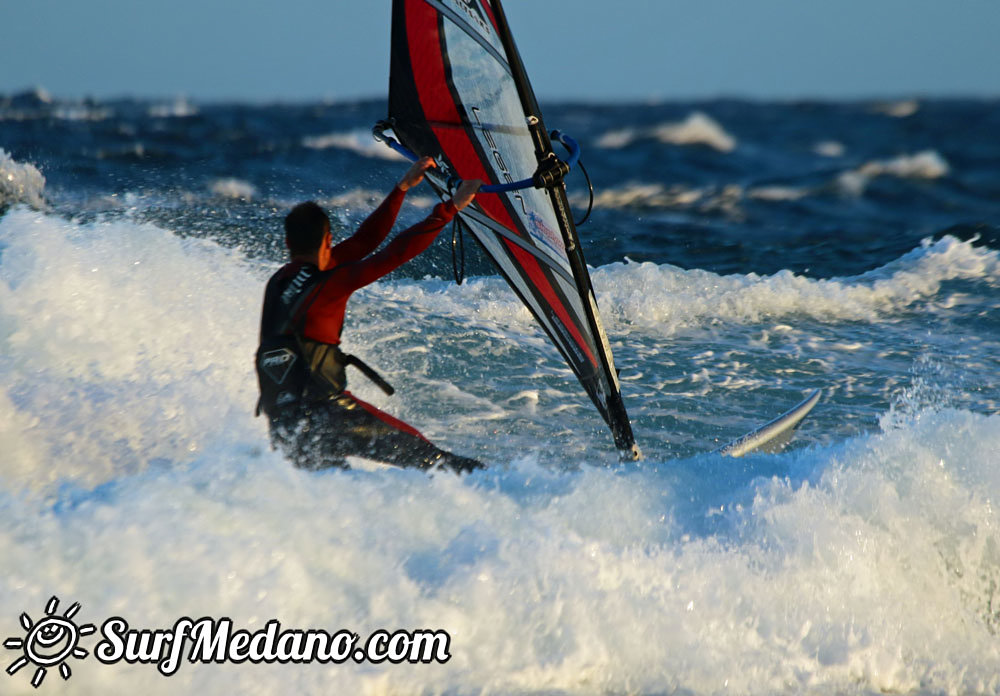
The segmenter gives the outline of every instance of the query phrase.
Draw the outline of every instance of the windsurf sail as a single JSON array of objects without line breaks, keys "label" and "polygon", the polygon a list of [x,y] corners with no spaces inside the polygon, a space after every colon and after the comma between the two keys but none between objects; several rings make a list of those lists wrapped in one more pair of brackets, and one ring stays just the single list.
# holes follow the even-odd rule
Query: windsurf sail
[{"label": "windsurf sail", "polygon": [[[460,212],[460,221],[472,234],[554,343],[611,429],[615,444],[625,457],[640,457],[624,405],[613,357],[601,322],[594,292],[570,211],[562,178],[568,168],[553,152],[552,144],[499,0],[393,0],[389,102],[388,124],[405,152],[434,157],[439,167],[426,177],[442,198],[449,195],[449,185],[460,179],[480,179],[487,183],[472,205]],[[575,150],[574,141],[561,136],[562,141]]]}]

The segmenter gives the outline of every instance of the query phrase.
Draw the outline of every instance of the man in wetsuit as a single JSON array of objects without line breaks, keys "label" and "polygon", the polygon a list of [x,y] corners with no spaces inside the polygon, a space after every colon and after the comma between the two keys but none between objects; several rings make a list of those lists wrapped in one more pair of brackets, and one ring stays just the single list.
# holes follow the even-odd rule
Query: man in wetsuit
[{"label": "man in wetsuit", "polygon": [[436,166],[431,158],[422,158],[411,167],[388,196],[351,237],[332,247],[329,218],[315,202],[297,204],[285,219],[286,241],[291,260],[271,277],[266,288],[261,323],[261,340],[294,334],[300,355],[310,367],[307,385],[299,398],[290,406],[268,412],[272,441],[299,467],[311,469],[346,467],[345,456],[355,455],[400,466],[414,466],[424,469],[444,467],[460,473],[484,467],[481,463],[437,448],[415,429],[347,392],[345,365],[355,364],[376,380],[380,378],[357,359],[342,352],[339,347],[347,300],[354,291],[371,283],[423,252],[455,214],[471,202],[482,182],[473,180],[461,183],[451,200],[439,203],[427,218],[397,235],[387,246],[374,254],[392,228],[407,190],[421,182],[427,169]]}]

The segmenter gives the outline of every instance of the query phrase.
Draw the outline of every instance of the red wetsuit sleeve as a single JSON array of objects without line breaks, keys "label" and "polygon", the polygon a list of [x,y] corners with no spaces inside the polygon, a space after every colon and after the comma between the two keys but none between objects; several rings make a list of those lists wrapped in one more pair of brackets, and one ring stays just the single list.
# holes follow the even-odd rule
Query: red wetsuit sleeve
[{"label": "red wetsuit sleeve", "polygon": [[443,227],[452,220],[457,211],[451,200],[438,204],[427,218],[397,235],[384,249],[363,260],[346,265],[332,276],[328,285],[336,285],[336,293],[351,292],[368,284],[389,273],[426,250],[434,240]]},{"label": "red wetsuit sleeve", "polygon": [[436,206],[427,218],[397,235],[384,249],[360,261],[339,266],[329,278],[321,285],[316,298],[307,311],[304,335],[310,339],[333,344],[339,343],[347,300],[354,291],[380,278],[415,257],[428,248],[441,230],[455,215],[457,211],[453,202],[447,201]]},{"label": "red wetsuit sleeve", "polygon": [[360,260],[374,251],[387,237],[397,217],[406,194],[397,185],[383,201],[361,224],[355,233],[347,239],[334,246],[331,251],[334,264],[348,263]]}]

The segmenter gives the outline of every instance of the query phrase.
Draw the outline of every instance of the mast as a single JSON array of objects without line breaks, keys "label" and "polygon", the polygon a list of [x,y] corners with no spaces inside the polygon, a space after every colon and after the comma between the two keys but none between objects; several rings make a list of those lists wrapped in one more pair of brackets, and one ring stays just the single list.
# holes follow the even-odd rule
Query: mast
[{"label": "mast", "polygon": [[[570,210],[564,183],[561,178],[546,189],[556,214],[574,279],[582,300],[590,329],[598,342],[598,358],[610,389],[601,389],[606,400],[610,426],[616,446],[623,458],[640,459],[641,455],[636,443],[621,394],[620,387],[610,348],[599,314],[587,266]],[[555,157],[549,135],[544,125],[541,112],[513,38],[500,0],[492,0],[493,12],[520,100],[535,148],[536,157],[539,163]]]}]

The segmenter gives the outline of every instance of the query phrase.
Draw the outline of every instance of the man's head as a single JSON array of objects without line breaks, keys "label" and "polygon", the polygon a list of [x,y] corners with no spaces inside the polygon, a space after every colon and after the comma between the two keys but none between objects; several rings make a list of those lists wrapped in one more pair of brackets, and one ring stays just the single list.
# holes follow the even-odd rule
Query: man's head
[{"label": "man's head", "polygon": [[323,249],[329,247],[330,222],[328,217],[321,207],[313,201],[308,201],[297,205],[289,212],[284,221],[286,245],[292,257],[310,257]]}]

